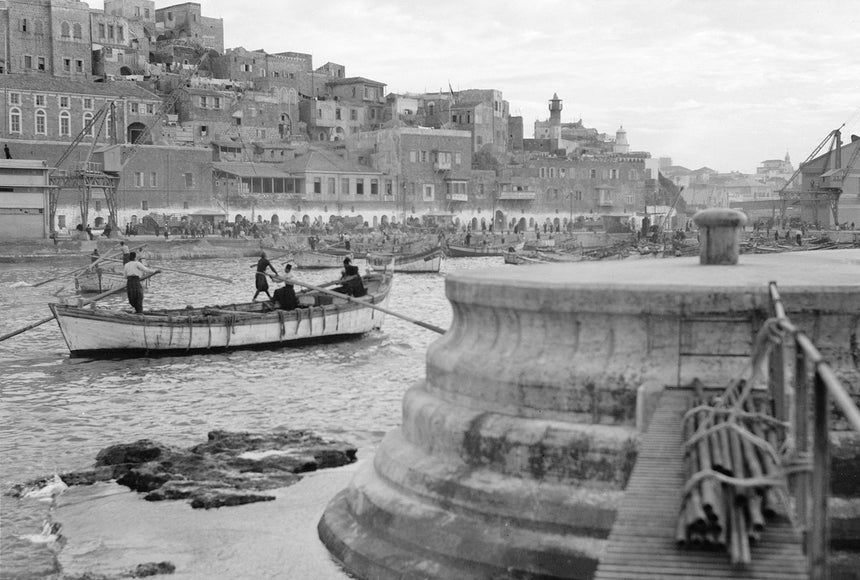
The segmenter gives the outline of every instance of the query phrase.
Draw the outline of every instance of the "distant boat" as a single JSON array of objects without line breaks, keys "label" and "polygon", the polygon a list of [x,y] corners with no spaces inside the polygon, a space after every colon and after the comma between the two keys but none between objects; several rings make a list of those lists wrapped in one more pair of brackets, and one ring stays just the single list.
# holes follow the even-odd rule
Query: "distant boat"
[{"label": "distant boat", "polygon": [[509,245],[499,246],[486,246],[482,245],[478,246],[464,246],[448,244],[445,247],[445,252],[448,257],[482,257],[503,256],[507,251]]},{"label": "distant boat", "polygon": [[82,294],[91,293],[100,293],[126,287],[126,277],[124,273],[120,271],[109,269],[102,269],[97,267],[91,270],[87,270],[75,276],[75,286],[77,291]]},{"label": "distant boat", "polygon": [[348,252],[340,253],[331,253],[307,250],[305,251],[292,252],[278,259],[280,259],[291,262],[296,267],[300,269],[309,269],[338,268],[343,266],[343,259],[347,257],[354,258],[353,254]]},{"label": "distant boat", "polygon": [[368,295],[360,298],[339,298],[316,291],[298,293],[300,307],[293,310],[272,310],[271,301],[167,310],[156,310],[138,314],[123,311],[55,304],[49,304],[72,356],[106,356],[171,353],[184,353],[272,345],[287,345],[315,340],[322,340],[359,335],[381,326],[385,316],[381,311],[364,306],[360,302],[386,307],[393,279],[393,272],[373,273],[362,278]]},{"label": "distant boat", "polygon": [[367,255],[367,266],[374,271],[381,271],[391,267],[393,260],[394,271],[404,273],[436,273],[440,271],[444,255],[441,247],[439,246],[410,254],[372,252]]}]

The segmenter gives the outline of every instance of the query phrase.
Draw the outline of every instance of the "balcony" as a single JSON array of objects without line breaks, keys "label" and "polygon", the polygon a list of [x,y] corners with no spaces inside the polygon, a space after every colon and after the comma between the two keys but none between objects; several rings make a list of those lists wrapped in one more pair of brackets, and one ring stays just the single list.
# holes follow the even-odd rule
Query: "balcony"
[{"label": "balcony", "polygon": [[468,202],[468,195],[464,193],[453,193],[451,194],[447,194],[445,198],[449,201]]},{"label": "balcony", "polygon": [[452,164],[450,160],[437,160],[434,164],[434,170],[438,171],[442,171],[451,170]]}]

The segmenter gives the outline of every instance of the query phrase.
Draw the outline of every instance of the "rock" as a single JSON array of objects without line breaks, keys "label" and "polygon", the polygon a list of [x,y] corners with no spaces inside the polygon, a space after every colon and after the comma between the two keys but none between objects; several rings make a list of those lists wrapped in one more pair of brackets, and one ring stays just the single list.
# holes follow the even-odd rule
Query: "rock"
[{"label": "rock", "polygon": [[[68,485],[83,485],[113,479],[135,491],[146,493],[144,499],[148,501],[177,500],[190,500],[192,507],[206,509],[272,500],[273,496],[258,492],[292,485],[301,479],[301,473],[355,463],[357,449],[348,443],[326,440],[308,431],[292,430],[269,434],[242,432],[215,431],[209,432],[207,442],[185,449],[173,448],[148,439],[143,439],[133,443],[112,445],[97,453],[95,468],[63,474],[62,479]],[[14,489],[19,494],[30,487],[20,484]]]}]

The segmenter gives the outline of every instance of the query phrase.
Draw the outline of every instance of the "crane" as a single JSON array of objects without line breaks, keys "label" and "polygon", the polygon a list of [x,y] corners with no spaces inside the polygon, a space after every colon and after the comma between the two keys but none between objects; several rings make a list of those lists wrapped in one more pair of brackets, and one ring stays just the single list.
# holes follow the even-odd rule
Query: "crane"
[{"label": "crane", "polygon": [[[860,152],[860,146],[855,147],[854,151],[847,165],[843,167],[841,155],[842,151],[841,129],[845,126],[844,122],[840,127],[831,131],[797,169],[778,193],[781,200],[780,218],[784,221],[787,207],[790,202],[815,201],[819,199],[826,199],[829,203],[834,222],[838,224],[838,202],[843,190],[844,183]],[[829,142],[828,148],[821,162],[821,169],[820,180],[812,179],[808,190],[789,190],[791,185],[809,163],[818,157],[820,153]],[[803,194],[809,194],[806,199]]]}]

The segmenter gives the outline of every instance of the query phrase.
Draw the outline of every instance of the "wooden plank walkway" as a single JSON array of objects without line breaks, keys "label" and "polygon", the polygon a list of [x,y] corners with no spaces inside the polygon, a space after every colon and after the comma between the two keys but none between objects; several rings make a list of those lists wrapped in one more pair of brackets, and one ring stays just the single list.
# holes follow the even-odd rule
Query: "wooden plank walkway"
[{"label": "wooden plank walkway", "polygon": [[685,480],[682,447],[681,418],[690,405],[692,392],[682,389],[666,389],[663,393],[644,440],[604,552],[594,576],[594,580],[717,579],[808,579],[807,560],[803,552],[800,538],[789,522],[768,522],[760,542],[751,546],[752,563],[743,566],[731,565],[728,552],[678,547],[675,540],[676,525]]}]

